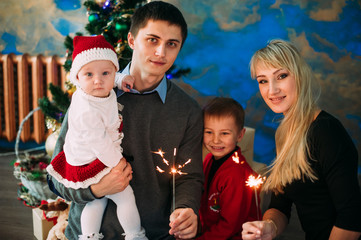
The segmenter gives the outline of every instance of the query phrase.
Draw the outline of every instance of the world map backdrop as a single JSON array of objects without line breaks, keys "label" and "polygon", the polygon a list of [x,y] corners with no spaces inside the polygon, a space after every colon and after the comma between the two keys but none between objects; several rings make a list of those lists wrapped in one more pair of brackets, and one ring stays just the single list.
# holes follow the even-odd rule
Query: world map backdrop
[{"label": "world map backdrop", "polygon": [[[253,160],[268,164],[274,159],[275,153],[274,133],[278,125],[277,117],[265,104],[259,95],[257,82],[251,79],[249,71],[249,61],[253,53],[266,45],[269,40],[277,38],[293,41],[312,68],[322,87],[321,107],[338,118],[344,125],[354,142],[359,152],[359,166],[361,166],[361,27],[361,1],[331,0],[309,1],[287,0],[221,0],[167,0],[182,10],[188,24],[189,32],[188,38],[175,63],[176,67],[192,69],[189,74],[174,80],[202,105],[213,96],[232,97],[242,104],[246,112],[246,125],[256,129]],[[16,1],[0,1],[0,49],[3,54],[12,53],[18,54],[22,53],[65,56],[64,38],[68,34],[73,34],[78,31],[85,33],[84,26],[88,21],[85,8],[80,0],[20,0]]]}]

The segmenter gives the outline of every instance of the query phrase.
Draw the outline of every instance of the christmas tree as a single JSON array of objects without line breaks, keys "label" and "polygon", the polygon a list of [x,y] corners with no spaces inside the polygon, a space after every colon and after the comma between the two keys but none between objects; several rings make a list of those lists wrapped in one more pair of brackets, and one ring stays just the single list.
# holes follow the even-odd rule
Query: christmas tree
[{"label": "christmas tree", "polygon": [[[131,59],[132,52],[127,43],[127,37],[129,30],[132,16],[136,8],[147,2],[143,0],[88,0],[83,3],[87,10],[88,19],[88,23],[85,27],[85,29],[89,35],[103,35],[108,42],[112,44],[118,55],[120,69],[124,69]],[[64,65],[65,71],[70,71],[72,59],[71,59],[73,48],[73,39],[69,36],[67,36],[64,43],[68,53],[66,55],[67,59]],[[76,35],[84,35],[81,33],[76,33]]]}]

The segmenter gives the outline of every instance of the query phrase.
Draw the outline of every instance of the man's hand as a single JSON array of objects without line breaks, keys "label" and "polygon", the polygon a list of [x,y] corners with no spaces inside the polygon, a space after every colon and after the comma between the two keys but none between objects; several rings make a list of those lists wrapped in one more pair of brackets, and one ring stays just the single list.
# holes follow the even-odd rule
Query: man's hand
[{"label": "man's hand", "polygon": [[108,195],[114,194],[123,191],[129,184],[129,182],[132,178],[132,169],[129,163],[127,163],[126,159],[122,158],[116,166],[96,184],[91,185],[91,190],[94,195],[95,196],[99,198]]},{"label": "man's hand", "polygon": [[179,208],[181,209],[177,209],[171,214],[170,219],[170,224],[169,224],[171,228],[169,232],[169,234],[173,235],[178,239],[190,239],[195,237],[197,233],[198,220],[197,216],[191,208]]}]

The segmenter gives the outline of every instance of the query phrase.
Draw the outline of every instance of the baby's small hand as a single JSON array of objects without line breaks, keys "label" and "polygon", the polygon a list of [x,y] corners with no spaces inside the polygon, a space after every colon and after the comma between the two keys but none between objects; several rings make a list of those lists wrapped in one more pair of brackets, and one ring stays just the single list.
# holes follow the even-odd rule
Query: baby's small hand
[{"label": "baby's small hand", "polygon": [[121,86],[123,91],[125,92],[129,92],[131,88],[132,90],[134,82],[134,77],[130,75],[128,75],[124,77],[122,81],[122,86]]},{"label": "baby's small hand", "polygon": [[118,87],[117,88],[122,90],[125,92],[129,92],[131,91],[129,90],[133,88],[135,79],[130,75],[125,75],[121,73],[117,72],[115,78],[114,87]]}]

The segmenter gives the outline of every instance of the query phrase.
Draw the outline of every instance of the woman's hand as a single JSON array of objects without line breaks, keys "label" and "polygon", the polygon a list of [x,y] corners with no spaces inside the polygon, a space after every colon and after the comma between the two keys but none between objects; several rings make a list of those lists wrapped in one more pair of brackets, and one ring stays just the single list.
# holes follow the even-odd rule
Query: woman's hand
[{"label": "woman's hand", "polygon": [[245,240],[271,240],[276,236],[277,232],[276,226],[273,222],[269,221],[255,221],[253,222],[247,222],[242,225],[243,230],[242,233],[242,239]]}]

